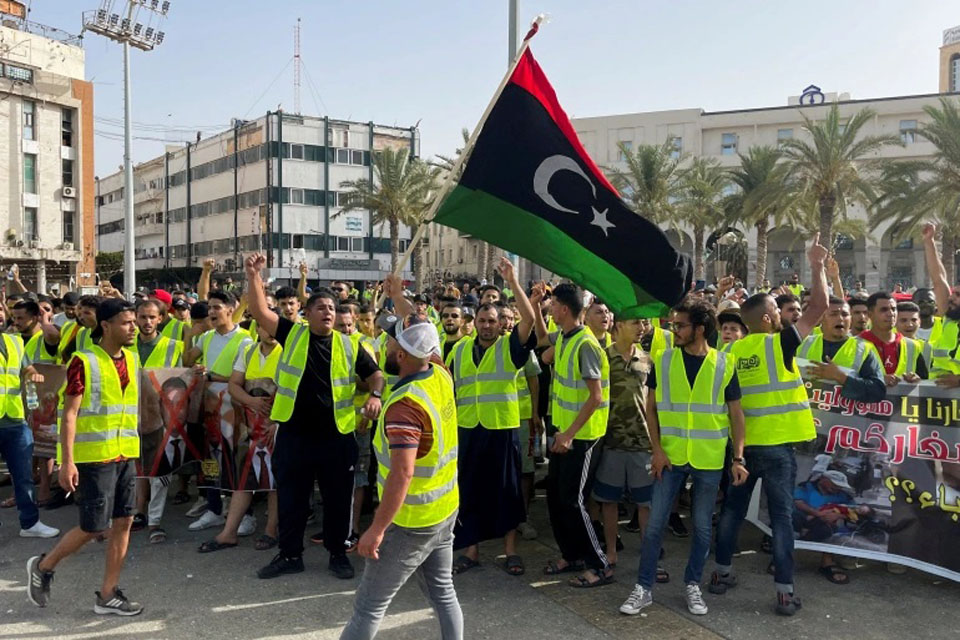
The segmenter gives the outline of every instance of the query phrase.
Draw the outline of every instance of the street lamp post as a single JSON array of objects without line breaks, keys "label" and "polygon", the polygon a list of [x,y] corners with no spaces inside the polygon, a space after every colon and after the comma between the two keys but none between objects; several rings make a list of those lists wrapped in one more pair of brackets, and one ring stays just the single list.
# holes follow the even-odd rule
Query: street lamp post
[{"label": "street lamp post", "polygon": [[132,161],[130,50],[131,46],[143,51],[150,51],[163,42],[166,34],[158,28],[170,9],[170,1],[162,0],[127,0],[126,11],[122,14],[112,12],[115,0],[102,0],[100,8],[85,12],[83,16],[84,31],[90,31],[120,43],[123,49],[124,95],[124,207],[125,211],[124,286],[126,297],[131,300],[136,289],[135,260],[133,168]]}]

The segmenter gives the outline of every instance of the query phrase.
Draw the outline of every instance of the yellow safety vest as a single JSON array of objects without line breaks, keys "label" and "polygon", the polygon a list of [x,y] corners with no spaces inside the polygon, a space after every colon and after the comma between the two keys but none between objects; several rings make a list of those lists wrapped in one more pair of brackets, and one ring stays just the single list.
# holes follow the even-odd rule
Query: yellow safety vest
[{"label": "yellow safety vest", "polygon": [[[359,354],[359,349],[364,349],[373,360],[377,357],[372,340],[358,331],[349,335],[355,349]],[[366,403],[370,396],[370,391],[360,393],[359,391],[354,394],[353,403],[356,413],[359,414],[361,409]]]},{"label": "yellow safety vest", "polygon": [[238,328],[213,363],[209,362],[208,353],[209,346],[216,332],[215,330],[210,330],[201,335],[199,342],[202,353],[202,362],[210,372],[228,379],[232,375],[233,368],[241,343],[250,337],[243,330]]},{"label": "yellow safety vest", "polygon": [[742,394],[741,402],[745,417],[746,445],[759,445],[768,446],[812,440],[816,437],[816,430],[809,405],[807,392],[795,358],[790,369],[785,368],[780,334],[758,334],[748,335],[734,342],[731,352],[736,361],[738,379]]},{"label": "yellow safety vest", "polygon": [[[140,444],[138,430],[139,364],[137,354],[126,348],[121,349],[126,362],[129,379],[126,389],[121,389],[119,375],[111,357],[96,344],[88,350],[76,352],[73,357],[81,361],[84,369],[84,389],[76,421],[73,457],[74,463],[92,463],[110,461],[120,457],[127,458],[139,458]],[[58,442],[57,455],[58,463],[62,463],[62,445]],[[65,383],[61,390],[61,403],[66,387]]]},{"label": "yellow safety vest", "polygon": [[916,340],[919,346],[923,360],[927,367],[929,377],[933,377],[932,371],[933,363],[933,349],[930,342],[922,340]]},{"label": "yellow safety vest", "polygon": [[[859,371],[869,352],[867,341],[852,337],[848,337],[844,343],[836,353],[831,361],[838,366],[850,369],[855,373]],[[796,357],[809,360],[823,361],[823,339],[822,335],[810,335],[803,341],[798,349]]]},{"label": "yellow safety vest", "polygon": [[804,288],[802,284],[791,284],[787,286],[791,293],[798,298],[799,298]]},{"label": "yellow safety vest", "polygon": [[577,415],[589,396],[589,389],[580,374],[579,352],[583,342],[587,342],[600,354],[601,368],[601,384],[602,400],[600,405],[574,437],[578,440],[592,440],[605,436],[609,412],[609,364],[606,354],[590,331],[585,328],[568,340],[561,332],[558,336],[555,347],[555,363],[552,385],[552,421],[559,431],[565,431],[574,421]]},{"label": "yellow safety vest", "polygon": [[142,368],[166,368],[179,367],[181,364],[183,349],[183,343],[179,341],[160,335],[148,357],[142,364]]},{"label": "yellow safety vest", "polygon": [[42,331],[37,331],[25,344],[25,352],[28,364],[45,363],[56,364],[58,358],[47,351]]},{"label": "yellow safety vest", "polygon": [[723,353],[732,353],[732,349],[735,341],[730,342],[721,344],[717,349]]},{"label": "yellow safety vest", "polygon": [[[918,362],[921,356],[923,347],[921,341],[915,340],[901,335],[901,339],[898,352],[898,365],[893,375],[902,376],[909,373],[916,373]],[[867,350],[871,352],[880,364],[881,368],[885,370],[881,354],[874,344],[868,340],[857,338],[863,341],[867,346]]]},{"label": "yellow safety vest", "polygon": [[249,345],[245,353],[246,368],[244,375],[246,380],[264,379],[265,378],[275,380],[282,353],[282,347],[278,342],[273,348],[261,364],[261,358],[256,355],[260,348],[258,344]]},{"label": "yellow safety vest", "polygon": [[24,345],[22,339],[19,335],[3,334],[3,338],[6,355],[0,358],[0,411],[0,417],[7,417],[15,419],[21,419],[25,416],[23,402],[21,396],[21,365],[24,353]]},{"label": "yellow safety vest", "polygon": [[[600,343],[602,348],[606,349],[613,343],[612,338],[609,332],[604,333],[604,339],[602,343]],[[595,332],[594,335],[600,342],[599,336],[596,336]],[[592,328],[590,332],[593,332]]]},{"label": "yellow safety vest", "polygon": [[[310,333],[309,326],[305,324],[295,324],[291,329],[284,343],[281,357],[277,369],[276,381],[278,388],[270,418],[277,422],[286,422],[292,417],[298,388],[306,368]],[[354,374],[358,353],[349,337],[337,331],[332,331],[331,347],[330,382],[335,420],[338,431],[343,434],[353,433],[356,424],[353,397],[356,389]]]},{"label": "yellow safety vest", "polygon": [[468,337],[458,342],[447,358],[447,364],[453,374],[456,396],[458,422],[460,427],[472,428],[481,425],[489,430],[516,428],[520,426],[519,397],[517,383],[518,369],[510,358],[509,335],[499,337],[484,353],[479,366],[474,363],[473,352],[475,338]]},{"label": "yellow safety vest", "polygon": [[254,343],[259,342],[259,336],[257,330],[258,323],[257,323],[256,319],[251,319],[247,332],[249,333]]},{"label": "yellow safety vest", "polygon": [[931,378],[939,377],[949,373],[960,374],[960,353],[958,353],[958,341],[960,341],[960,323],[952,320],[947,320],[943,322],[940,334],[935,341],[931,338],[931,342],[933,353],[933,366],[931,370]]},{"label": "yellow safety vest", "polygon": [[665,350],[658,362],[656,400],[660,431],[661,445],[672,465],[690,464],[695,469],[715,470],[723,468],[727,441],[729,437],[730,419],[725,400],[724,391],[735,373],[734,356],[710,348],[691,387],[687,377],[681,350],[676,348]]},{"label": "yellow safety vest", "polygon": [[178,341],[183,341],[183,333],[187,325],[188,324],[171,316],[160,332],[163,336],[171,338]]},{"label": "yellow safety vest", "polygon": [[373,439],[378,464],[377,485],[382,499],[386,479],[390,472],[390,454],[385,433],[385,417],[391,405],[403,399],[410,399],[422,408],[430,418],[433,437],[431,447],[425,456],[416,459],[414,470],[403,504],[392,522],[403,528],[422,528],[439,524],[455,513],[459,506],[459,491],[457,481],[458,422],[452,381],[448,373],[441,367],[431,363],[429,376],[404,382],[395,389],[383,407]]},{"label": "yellow safety vest", "polygon": [[528,380],[524,373],[524,369],[520,369],[517,373],[518,405],[520,420],[528,420],[532,419],[532,399],[530,390]]},{"label": "yellow safety vest", "polygon": [[931,331],[928,337],[928,341],[933,344],[937,341],[942,334],[945,321],[944,317],[940,316],[933,316],[932,319],[933,323],[932,324]]},{"label": "yellow safety vest", "polygon": [[659,326],[658,322],[655,318],[653,321],[653,337],[651,341],[650,354],[652,362],[659,362],[659,357],[666,349],[673,348],[673,335],[672,331],[665,331]]},{"label": "yellow safety vest", "polygon": [[69,320],[60,328],[60,341],[58,347],[58,359],[62,359],[65,350],[78,331],[78,320]]}]

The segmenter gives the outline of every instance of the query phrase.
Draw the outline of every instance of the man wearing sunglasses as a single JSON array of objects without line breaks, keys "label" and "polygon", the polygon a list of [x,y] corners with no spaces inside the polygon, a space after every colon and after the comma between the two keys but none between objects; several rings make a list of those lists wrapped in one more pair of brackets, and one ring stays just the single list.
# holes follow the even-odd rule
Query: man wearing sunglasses
[{"label": "man wearing sunglasses", "polygon": [[454,346],[464,335],[462,331],[464,320],[463,310],[459,302],[453,301],[449,301],[441,308],[440,319],[443,340],[441,345],[443,351],[442,355],[444,362]]}]

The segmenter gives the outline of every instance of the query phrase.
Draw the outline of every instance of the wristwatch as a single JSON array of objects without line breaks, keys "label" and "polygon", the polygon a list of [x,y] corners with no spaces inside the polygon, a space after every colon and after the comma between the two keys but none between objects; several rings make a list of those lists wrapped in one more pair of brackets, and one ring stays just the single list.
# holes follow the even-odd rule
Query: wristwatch
[{"label": "wristwatch", "polygon": [[373,397],[380,399],[382,398],[382,391],[378,390],[374,390],[369,394]]},{"label": "wristwatch", "polygon": [[741,457],[733,457],[732,460],[733,463],[738,463],[736,464],[744,465],[745,463],[745,458]]}]

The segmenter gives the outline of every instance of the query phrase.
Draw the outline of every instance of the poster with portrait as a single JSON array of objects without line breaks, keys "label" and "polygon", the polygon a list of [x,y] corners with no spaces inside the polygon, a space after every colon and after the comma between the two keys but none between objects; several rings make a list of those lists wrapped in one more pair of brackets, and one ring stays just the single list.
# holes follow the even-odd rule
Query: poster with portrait
[{"label": "poster with portrait", "polygon": [[[960,582],[960,396],[955,389],[942,389],[929,380],[914,384],[902,383],[888,389],[885,400],[874,403],[853,402],[842,395],[842,387],[831,382],[817,381],[806,383],[818,435],[816,440],[797,446],[797,482],[794,497],[818,512],[814,516],[794,507],[793,524],[797,548],[893,562],[925,571]],[[758,484],[747,518],[769,534],[769,521]]]},{"label": "poster with portrait", "polygon": [[277,424],[269,418],[269,409],[276,394],[277,386],[274,380],[269,378],[259,378],[251,380],[246,380],[244,386],[246,392],[254,397],[269,398],[269,406],[262,411],[256,411],[244,406],[241,415],[246,424],[247,441],[240,445],[238,459],[242,460],[238,483],[239,488],[246,491],[269,491],[275,489],[272,456]]},{"label": "poster with portrait", "polygon": [[152,368],[140,370],[140,409],[138,430],[140,435],[141,456],[138,462],[138,475],[150,477],[161,477],[184,470],[204,459],[204,439],[196,427],[199,423],[204,379],[188,368]]},{"label": "poster with portrait", "polygon": [[204,438],[203,448],[204,456],[201,462],[197,486],[208,488],[215,488],[225,491],[240,490],[238,462],[243,460],[246,453],[247,437],[246,423],[230,396],[228,383],[224,382],[207,381],[203,392],[202,403],[202,431]]},{"label": "poster with portrait", "polygon": [[55,458],[57,451],[59,404],[59,394],[66,378],[66,367],[61,365],[43,364],[34,364],[36,371],[44,377],[43,382],[33,383],[36,389],[39,406],[33,410],[28,409],[28,404],[26,398],[26,382],[22,384],[21,390],[27,421],[32,431],[34,440],[33,456],[40,458]]}]

